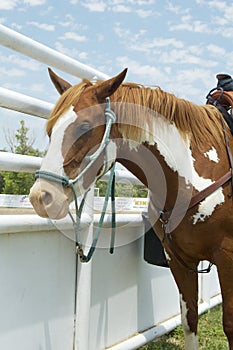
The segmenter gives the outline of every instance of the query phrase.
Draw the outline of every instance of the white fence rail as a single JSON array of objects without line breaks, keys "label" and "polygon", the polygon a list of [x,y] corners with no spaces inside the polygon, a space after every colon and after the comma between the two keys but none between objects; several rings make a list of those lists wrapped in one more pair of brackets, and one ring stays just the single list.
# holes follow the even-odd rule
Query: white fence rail
[{"label": "white fence rail", "polygon": [[[135,349],[156,337],[174,328],[180,321],[177,289],[168,269],[156,267],[148,264],[143,260],[143,241],[144,225],[140,214],[118,214],[117,218],[116,249],[113,255],[108,254],[108,247],[110,232],[110,216],[106,216],[98,248],[92,261],[87,264],[80,264],[76,259],[74,235],[69,217],[59,221],[39,218],[35,215],[0,215],[0,311],[0,349],[9,350],[16,348],[20,350],[102,350],[107,348],[112,350]],[[106,75],[69,58],[1,25],[0,26],[0,44],[1,44],[76,76],[91,78],[106,78]],[[0,93],[0,106],[45,118],[52,106],[51,104],[1,88]],[[200,289],[199,296],[199,309],[200,313],[222,301],[216,272],[214,268],[210,274],[199,276]],[[0,152],[0,170],[8,170],[32,172],[39,168],[42,159]],[[93,217],[93,196],[91,193],[83,216],[81,234],[87,250],[93,231],[92,222],[95,227],[99,218],[98,214]],[[132,176],[124,173],[124,177],[135,184],[138,180]],[[118,170],[117,177],[122,179],[122,171]]]},{"label": "white fence rail", "polygon": [[73,59],[57,51],[46,46],[0,24],[0,44],[16,51],[34,59],[44,63],[52,66],[72,75],[81,78],[86,78],[91,79],[96,78],[101,79],[105,79],[109,76],[101,72],[84,64]]},{"label": "white fence rail", "polygon": [[8,89],[2,88],[0,86],[0,107],[9,109],[13,110],[27,114],[40,117],[46,119],[53,107],[53,104],[22,94],[19,93]]}]

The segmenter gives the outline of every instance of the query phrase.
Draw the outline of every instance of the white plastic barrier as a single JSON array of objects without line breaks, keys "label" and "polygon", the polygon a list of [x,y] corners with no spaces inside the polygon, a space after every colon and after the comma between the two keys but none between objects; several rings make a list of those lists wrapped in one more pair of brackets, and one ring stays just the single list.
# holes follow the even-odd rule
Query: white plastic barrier
[{"label": "white plastic barrier", "polygon": [[[74,350],[102,350],[110,347],[111,350],[134,349],[176,327],[180,322],[178,292],[169,269],[156,267],[148,264],[143,260],[143,225],[141,215],[129,215],[119,214],[117,222],[116,247],[113,255],[109,255],[107,247],[110,235],[109,226],[110,216],[106,217],[98,248],[91,262],[87,264],[78,263],[78,268],[83,268],[82,274],[78,273],[76,282],[76,254],[72,226],[68,218],[57,222],[31,215],[2,215],[0,229],[0,307],[1,311],[0,324],[0,349],[9,350],[16,348],[20,350]],[[200,313],[221,302],[215,268],[209,275],[200,275]],[[90,222],[90,217],[86,214],[83,219],[83,240],[86,235],[85,231]],[[99,219],[96,215],[94,222],[95,227]],[[78,315],[75,322],[75,303]]]}]

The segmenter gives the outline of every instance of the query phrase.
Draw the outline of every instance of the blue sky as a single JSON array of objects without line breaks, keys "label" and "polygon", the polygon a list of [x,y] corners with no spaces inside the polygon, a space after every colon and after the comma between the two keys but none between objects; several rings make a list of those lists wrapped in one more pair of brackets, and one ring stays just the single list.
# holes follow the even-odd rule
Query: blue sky
[{"label": "blue sky", "polygon": [[[216,73],[224,73],[233,74],[233,1],[203,0],[186,1],[146,0],[109,0],[105,1],[85,0],[69,0],[65,1],[45,0],[0,0],[0,23],[50,47],[68,55],[109,75],[115,75],[124,68],[128,66],[127,80],[147,85],[158,85],[163,89],[178,96],[200,104],[205,103],[205,97],[208,91],[216,85]],[[17,53],[4,47],[0,46],[0,66],[1,86],[6,88],[54,103],[59,96],[50,82],[47,72],[47,66]],[[45,150],[47,142],[44,131],[45,122],[41,119],[1,109],[0,124],[0,148],[7,147],[3,130],[13,132],[19,127],[19,120],[25,119],[27,125],[36,138],[35,146]],[[72,83],[77,83],[78,79],[56,70],[61,75]]]}]

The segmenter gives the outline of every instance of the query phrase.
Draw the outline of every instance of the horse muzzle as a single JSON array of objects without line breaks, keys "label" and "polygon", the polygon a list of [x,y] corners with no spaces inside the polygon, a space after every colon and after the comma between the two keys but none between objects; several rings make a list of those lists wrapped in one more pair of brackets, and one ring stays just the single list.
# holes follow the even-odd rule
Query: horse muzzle
[{"label": "horse muzzle", "polygon": [[68,214],[69,208],[69,204],[72,199],[72,191],[68,188],[64,188],[61,184],[53,183],[49,181],[42,179],[37,179],[30,191],[29,199],[33,207],[38,215],[45,218],[58,219],[64,218]]}]

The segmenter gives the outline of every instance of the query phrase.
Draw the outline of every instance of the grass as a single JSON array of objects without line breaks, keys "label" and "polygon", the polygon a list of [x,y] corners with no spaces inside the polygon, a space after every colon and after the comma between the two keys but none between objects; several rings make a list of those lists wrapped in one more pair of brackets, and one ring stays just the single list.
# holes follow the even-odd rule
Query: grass
[{"label": "grass", "polygon": [[[222,315],[221,304],[203,314],[199,318],[199,324],[198,328],[199,338],[199,350],[228,350],[228,343],[222,328]],[[183,332],[181,327],[177,327],[177,328],[168,334],[163,336],[157,340],[154,341],[144,346],[139,348],[138,350],[184,350],[184,341]]]}]

